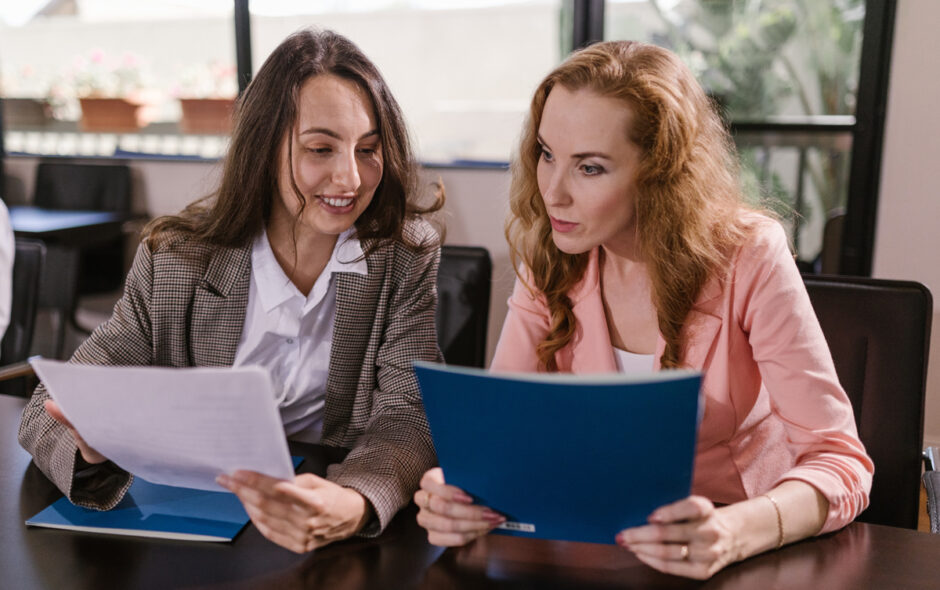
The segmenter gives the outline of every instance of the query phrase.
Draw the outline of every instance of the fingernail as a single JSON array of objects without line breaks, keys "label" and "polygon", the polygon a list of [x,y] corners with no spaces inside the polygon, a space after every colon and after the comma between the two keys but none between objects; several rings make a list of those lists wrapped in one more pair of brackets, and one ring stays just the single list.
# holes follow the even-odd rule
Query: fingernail
[{"label": "fingernail", "polygon": [[473,499],[468,495],[462,492],[458,492],[454,494],[453,499],[458,502],[469,504],[473,503]]},{"label": "fingernail", "polygon": [[506,520],[504,516],[491,510],[487,510],[483,512],[483,519],[489,522],[497,524],[501,524]]},{"label": "fingernail", "polygon": [[228,487],[230,482],[230,478],[227,476],[223,474],[216,476],[215,482],[224,487]]}]

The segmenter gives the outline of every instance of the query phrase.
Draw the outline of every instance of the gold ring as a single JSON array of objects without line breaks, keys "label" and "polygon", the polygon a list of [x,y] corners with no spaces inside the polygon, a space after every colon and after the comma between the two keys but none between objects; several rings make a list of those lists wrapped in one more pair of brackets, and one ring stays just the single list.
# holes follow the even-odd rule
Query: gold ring
[{"label": "gold ring", "polygon": [[431,497],[431,493],[426,491],[426,497],[425,506],[424,506],[426,510],[430,511]]},{"label": "gold ring", "polygon": [[685,561],[689,559],[689,548],[687,544],[683,544],[680,548],[680,560],[681,560]]}]

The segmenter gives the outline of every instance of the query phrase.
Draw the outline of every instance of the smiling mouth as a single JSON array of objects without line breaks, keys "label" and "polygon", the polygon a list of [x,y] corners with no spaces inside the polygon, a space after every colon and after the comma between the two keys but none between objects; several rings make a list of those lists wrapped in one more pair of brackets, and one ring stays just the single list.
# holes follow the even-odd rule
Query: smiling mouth
[{"label": "smiling mouth", "polygon": [[355,201],[355,197],[345,197],[325,196],[321,195],[317,197],[324,206],[329,210],[344,211],[352,208]]}]

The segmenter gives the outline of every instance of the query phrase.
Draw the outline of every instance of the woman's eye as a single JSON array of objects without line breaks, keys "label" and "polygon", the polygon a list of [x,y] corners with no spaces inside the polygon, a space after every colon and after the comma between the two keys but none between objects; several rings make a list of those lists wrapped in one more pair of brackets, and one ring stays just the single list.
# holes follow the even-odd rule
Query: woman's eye
[{"label": "woman's eye", "polygon": [[586,175],[591,176],[600,174],[604,172],[604,170],[601,166],[586,164],[582,166],[582,170]]},{"label": "woman's eye", "polygon": [[332,152],[332,148],[328,147],[314,147],[312,148],[306,148],[308,152],[319,155],[324,155],[328,154]]},{"label": "woman's eye", "polygon": [[375,147],[363,147],[358,150],[360,154],[369,155],[373,155],[377,153],[378,149]]},{"label": "woman's eye", "polygon": [[541,148],[540,149],[540,156],[543,160],[547,162],[551,162],[553,158],[552,154],[546,149],[543,147]]}]

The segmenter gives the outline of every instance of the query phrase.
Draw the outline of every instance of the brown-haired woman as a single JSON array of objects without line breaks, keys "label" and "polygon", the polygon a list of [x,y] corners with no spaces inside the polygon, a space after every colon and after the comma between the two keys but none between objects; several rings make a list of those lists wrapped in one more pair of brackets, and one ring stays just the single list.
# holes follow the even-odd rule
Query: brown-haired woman
[{"label": "brown-haired woman", "polygon": [[[507,236],[521,271],[492,365],[496,371],[637,372],[679,367],[702,369],[705,411],[698,435],[692,496],[652,512],[646,525],[624,530],[614,539],[656,570],[704,579],[730,563],[781,545],[844,526],[866,507],[873,466],[857,436],[852,409],[836,375],[828,350],[779,223],[744,204],[738,183],[733,147],[718,115],[694,77],[675,55],[661,48],[634,42],[609,42],[578,51],[547,76],[536,91],[514,168]],[[414,500],[421,508],[418,518],[434,544],[461,545],[501,524],[503,517],[484,507],[472,505],[469,496],[445,482],[440,468],[426,473]],[[602,478],[584,485],[604,486]]]},{"label": "brown-haired woman", "polygon": [[[288,437],[351,449],[344,462],[330,467],[326,480],[307,473],[287,482],[248,472],[223,475],[218,482],[238,494],[253,522],[268,539],[299,553],[354,534],[377,535],[417,487],[420,475],[436,462],[411,364],[414,359],[439,360],[434,319],[439,239],[416,204],[416,168],[400,110],[377,69],[352,42],[335,33],[306,30],[291,35],[273,51],[236,105],[233,134],[217,192],[174,216],[157,219],[148,228],[113,314],[76,352],[71,362],[116,365],[202,366],[259,365],[269,370]],[[76,504],[103,509],[115,506],[131,484],[131,477],[84,443],[40,385],[24,411],[18,438],[44,473]]]}]

